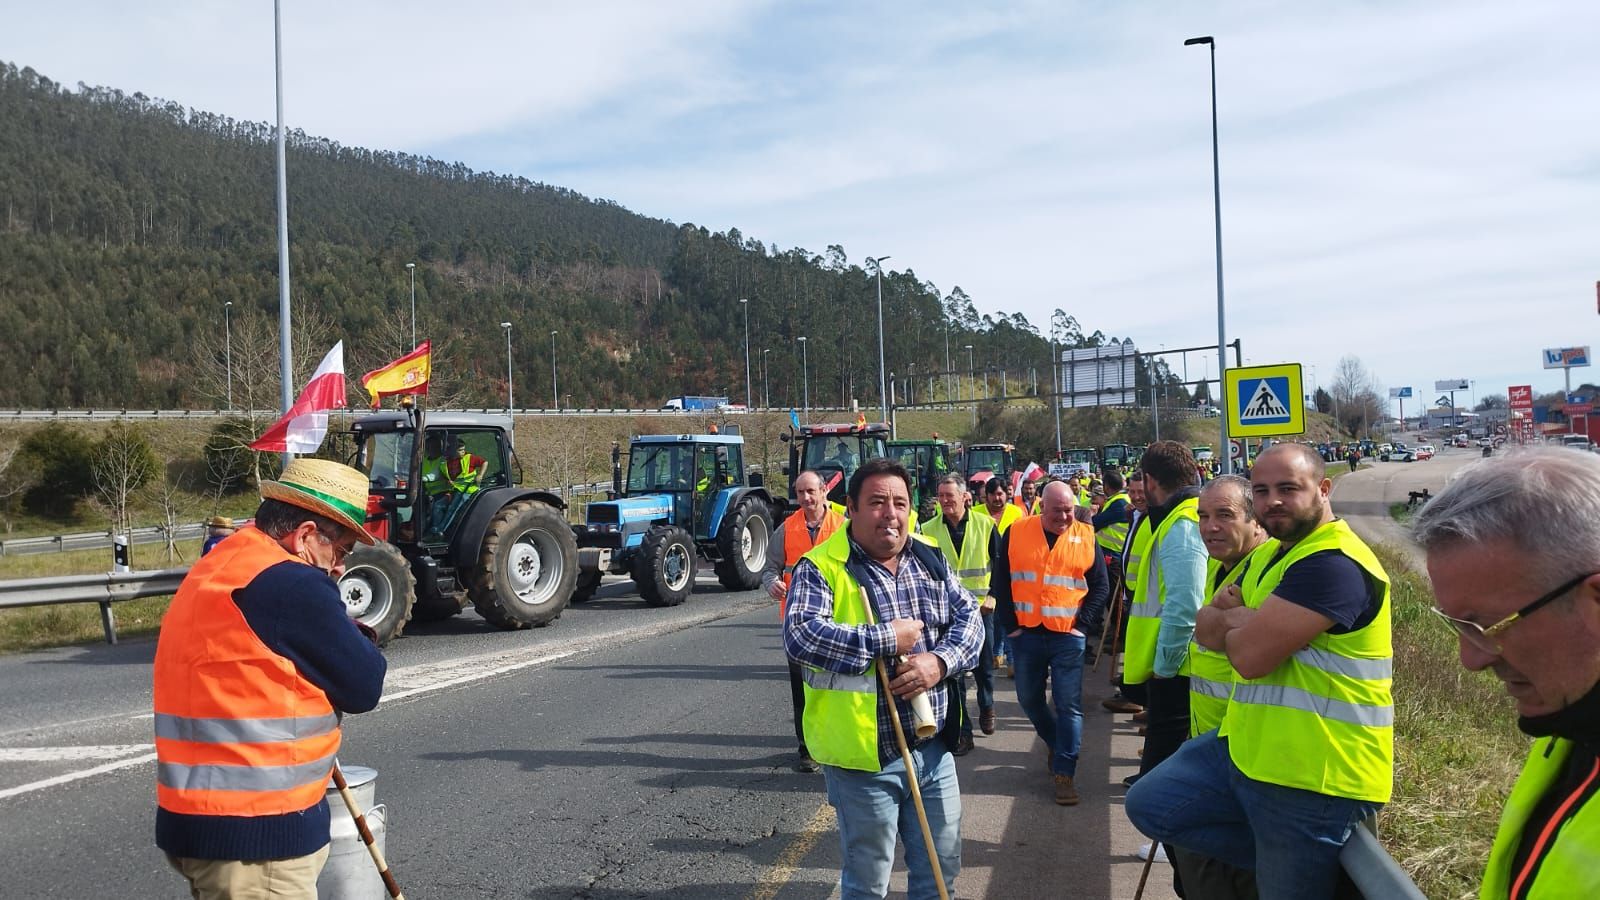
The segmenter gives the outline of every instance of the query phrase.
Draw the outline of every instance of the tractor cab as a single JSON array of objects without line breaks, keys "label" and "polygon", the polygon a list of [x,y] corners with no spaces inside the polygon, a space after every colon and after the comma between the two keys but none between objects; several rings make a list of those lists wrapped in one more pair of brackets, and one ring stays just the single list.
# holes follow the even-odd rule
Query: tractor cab
[{"label": "tractor cab", "polygon": [[1065,464],[1067,473],[1091,475],[1096,474],[1098,467],[1098,460],[1096,451],[1091,448],[1069,448],[1061,451],[1056,461]]},{"label": "tractor cab", "polygon": [[969,444],[965,450],[963,462],[970,489],[977,495],[992,477],[1005,478],[1008,484],[1012,473],[1017,470],[1014,444],[995,442],[989,443]]},{"label": "tractor cab", "polygon": [[418,431],[407,412],[376,413],[356,421],[351,428],[357,442],[356,467],[367,473],[369,480],[369,530],[382,539],[436,546],[448,544],[480,494],[489,489],[508,487],[521,479],[509,446],[509,425],[482,415],[470,416],[430,413],[418,447]]},{"label": "tractor cab", "polygon": [[801,426],[797,431],[780,433],[780,439],[790,443],[789,461],[786,471],[791,481],[790,500],[794,500],[792,479],[803,471],[815,471],[822,479],[829,501],[843,505],[849,479],[865,460],[887,455],[887,440],[891,431],[886,423],[822,424]]},{"label": "tractor cab", "polygon": [[714,539],[714,511],[725,490],[743,482],[742,439],[694,435],[687,441],[675,435],[637,436],[632,443],[624,494],[631,499],[656,494],[673,506],[671,520],[683,525],[697,541]]},{"label": "tractor cab", "polygon": [[903,464],[912,476],[914,487],[912,501],[920,520],[929,520],[937,514],[937,503],[935,498],[938,482],[952,470],[950,446],[935,434],[932,439],[920,440],[892,440],[888,442],[886,455]]}]

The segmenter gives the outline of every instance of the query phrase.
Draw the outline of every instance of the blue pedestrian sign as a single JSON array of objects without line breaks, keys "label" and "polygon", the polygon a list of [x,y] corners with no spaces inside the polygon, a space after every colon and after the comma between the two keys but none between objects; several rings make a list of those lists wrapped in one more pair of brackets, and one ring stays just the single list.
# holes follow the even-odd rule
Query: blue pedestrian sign
[{"label": "blue pedestrian sign", "polygon": [[1293,400],[1303,395],[1299,363],[1233,369],[1227,371],[1226,390],[1230,435],[1254,437],[1304,433],[1304,405]]}]

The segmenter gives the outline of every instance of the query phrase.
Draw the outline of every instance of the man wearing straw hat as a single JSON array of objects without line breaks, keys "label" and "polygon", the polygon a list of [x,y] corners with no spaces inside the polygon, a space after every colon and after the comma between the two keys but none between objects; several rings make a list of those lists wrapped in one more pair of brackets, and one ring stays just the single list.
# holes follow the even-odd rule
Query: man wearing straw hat
[{"label": "man wearing straw hat", "polygon": [[[918,900],[947,895],[960,869],[960,792],[951,751],[959,736],[948,679],[976,666],[984,631],[977,602],[933,545],[908,538],[911,480],[904,466],[886,457],[868,459],[851,477],[848,488],[849,524],[806,554],[795,567],[785,615],[784,638],[787,654],[805,668],[804,731],[809,752],[823,767],[830,802],[837,812],[842,854],[841,896],[845,900],[886,896],[897,837],[905,844],[909,896]],[[913,715],[913,705],[920,706],[925,720]]]},{"label": "man wearing straw hat", "polygon": [[363,473],[331,461],[303,457],[290,462],[277,482],[263,482],[255,520],[202,558],[184,578],[163,620],[154,665],[154,730],[158,765],[156,843],[187,881],[195,898],[259,897],[316,898],[315,883],[328,855],[329,810],[324,797],[340,744],[340,715],[373,710],[381,696],[386,660],[346,615],[335,583],[355,542],[374,543],[363,525],[368,482]]}]

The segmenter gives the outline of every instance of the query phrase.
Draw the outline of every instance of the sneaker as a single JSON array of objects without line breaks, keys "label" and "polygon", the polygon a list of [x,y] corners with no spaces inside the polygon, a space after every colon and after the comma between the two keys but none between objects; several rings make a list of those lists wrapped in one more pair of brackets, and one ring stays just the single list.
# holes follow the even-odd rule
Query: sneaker
[{"label": "sneaker", "polygon": [[1155,859],[1156,862],[1167,862],[1168,858],[1163,845],[1146,842],[1141,844],[1136,855],[1139,860],[1149,860],[1152,849],[1154,845]]},{"label": "sneaker", "polygon": [[1143,707],[1125,698],[1119,691],[1110,697],[1102,700],[1102,706],[1106,709],[1115,713],[1138,713],[1143,711]]},{"label": "sneaker", "polygon": [[1074,784],[1072,776],[1057,774],[1054,778],[1054,796],[1056,804],[1065,806],[1076,805],[1081,801]]},{"label": "sneaker", "polygon": [[991,709],[989,710],[980,711],[979,721],[980,729],[985,735],[993,735],[996,730],[996,717],[994,711]]},{"label": "sneaker", "polygon": [[953,756],[964,756],[971,752],[975,747],[973,735],[969,732],[964,732],[959,736],[958,743],[955,749],[951,751]]},{"label": "sneaker", "polygon": [[794,766],[795,771],[808,774],[816,773],[820,771],[820,766],[808,753],[802,752]]}]

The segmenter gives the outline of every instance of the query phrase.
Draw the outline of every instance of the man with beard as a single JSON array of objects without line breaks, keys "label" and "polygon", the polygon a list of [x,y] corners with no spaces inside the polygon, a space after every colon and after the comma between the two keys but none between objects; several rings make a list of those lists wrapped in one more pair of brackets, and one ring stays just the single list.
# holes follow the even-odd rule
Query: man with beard
[{"label": "man with beard", "polygon": [[1492,670],[1516,702],[1519,729],[1536,739],[1504,809],[1481,887],[1482,898],[1600,897],[1600,869],[1593,864],[1600,850],[1600,803],[1594,800],[1600,777],[1600,560],[1600,460],[1591,454],[1551,447],[1481,462],[1463,470],[1416,518],[1412,534],[1425,552],[1440,617],[1456,631],[1462,665],[1471,671]]},{"label": "man with beard", "polygon": [[1220,730],[1192,739],[1130,790],[1125,805],[1136,828],[1156,839],[1255,872],[1261,896],[1277,898],[1330,898],[1337,887],[1340,850],[1354,827],[1389,800],[1393,779],[1392,660],[1388,577],[1370,550],[1331,509],[1324,460],[1305,444],[1274,445],[1259,458],[1252,472],[1253,499],[1266,531],[1279,542],[1256,549],[1241,584],[1227,584],[1197,616],[1195,638],[1202,646],[1225,653],[1238,676]]}]

